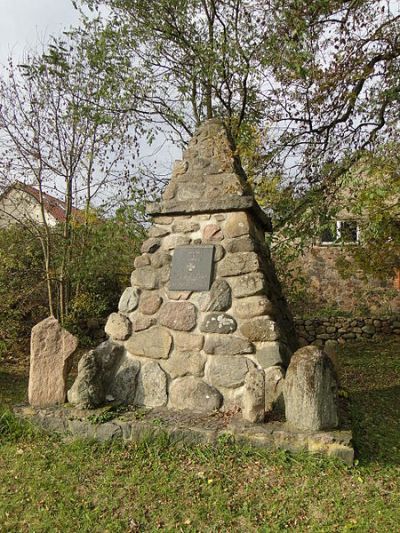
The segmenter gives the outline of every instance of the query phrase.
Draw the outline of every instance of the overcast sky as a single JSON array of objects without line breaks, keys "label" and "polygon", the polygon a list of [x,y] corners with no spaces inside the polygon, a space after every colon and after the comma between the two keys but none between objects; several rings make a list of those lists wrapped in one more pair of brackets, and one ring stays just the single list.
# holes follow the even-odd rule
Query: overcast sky
[{"label": "overcast sky", "polygon": [[77,23],[78,19],[77,13],[72,5],[71,0],[0,0],[0,63],[4,64],[11,53],[18,60],[23,57],[23,53],[43,42],[47,41],[50,35],[60,35],[65,28]]}]

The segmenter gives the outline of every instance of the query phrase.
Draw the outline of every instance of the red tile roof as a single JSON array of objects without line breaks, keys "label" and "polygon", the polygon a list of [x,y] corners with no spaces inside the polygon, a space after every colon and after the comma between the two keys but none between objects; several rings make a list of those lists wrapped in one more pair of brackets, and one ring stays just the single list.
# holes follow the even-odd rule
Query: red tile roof
[{"label": "red tile roof", "polygon": [[[66,217],[65,210],[65,202],[42,191],[42,195],[44,206],[46,212],[53,216],[57,221],[61,222],[65,221]],[[7,189],[4,194],[0,196],[5,196],[11,189],[16,188],[25,192],[31,196],[40,204],[40,195],[39,190],[30,185],[20,182],[16,182]],[[72,207],[72,215],[76,217],[82,217],[83,211],[79,209]]]}]

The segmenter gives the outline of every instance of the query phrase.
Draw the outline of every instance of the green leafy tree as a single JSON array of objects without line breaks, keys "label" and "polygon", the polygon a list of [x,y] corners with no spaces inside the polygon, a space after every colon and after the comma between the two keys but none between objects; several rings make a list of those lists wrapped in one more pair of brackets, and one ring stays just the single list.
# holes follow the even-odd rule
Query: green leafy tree
[{"label": "green leafy tree", "polygon": [[298,188],[328,181],[332,183],[358,159],[360,151],[393,134],[398,115],[399,19],[397,6],[378,0],[341,1],[337,0],[295,0],[287,2],[280,0],[159,0],[152,2],[140,0],[84,0],[79,3],[91,8],[98,18],[98,25],[91,31],[91,17],[81,31],[91,43],[106,40],[113,51],[110,55],[109,69],[115,68],[118,57],[129,58],[119,73],[119,78],[138,91],[135,110],[157,127],[160,122],[184,142],[200,121],[213,116],[223,117],[234,138],[243,137],[243,129],[256,126],[262,133],[263,159],[257,167],[260,177],[274,165]]}]

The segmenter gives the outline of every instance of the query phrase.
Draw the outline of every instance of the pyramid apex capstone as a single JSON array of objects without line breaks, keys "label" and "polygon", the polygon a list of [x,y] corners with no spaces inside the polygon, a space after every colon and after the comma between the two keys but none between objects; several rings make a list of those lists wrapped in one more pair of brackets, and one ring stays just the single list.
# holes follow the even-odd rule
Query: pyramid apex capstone
[{"label": "pyramid apex capstone", "polygon": [[244,210],[252,211],[264,231],[271,231],[271,221],[256,202],[251,188],[236,152],[236,147],[223,121],[218,118],[205,120],[197,129],[182,156],[182,160],[176,161],[174,165],[170,182],[164,191],[161,202],[148,204],[146,208],[147,213],[151,215],[171,215],[220,212]]}]

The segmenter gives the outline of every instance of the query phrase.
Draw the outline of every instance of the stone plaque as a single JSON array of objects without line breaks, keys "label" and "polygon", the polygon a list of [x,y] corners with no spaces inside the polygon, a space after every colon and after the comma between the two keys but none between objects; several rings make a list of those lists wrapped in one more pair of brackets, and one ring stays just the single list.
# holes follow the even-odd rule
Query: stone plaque
[{"label": "stone plaque", "polygon": [[182,246],[176,248],[173,256],[170,281],[169,290],[174,291],[207,291],[210,289],[213,265],[214,249],[214,245],[195,245],[191,246]]}]

